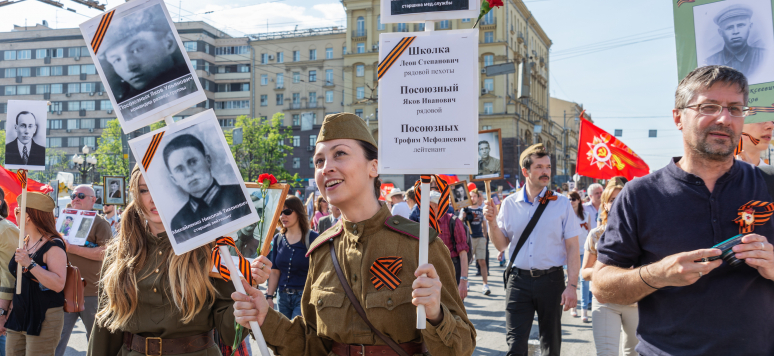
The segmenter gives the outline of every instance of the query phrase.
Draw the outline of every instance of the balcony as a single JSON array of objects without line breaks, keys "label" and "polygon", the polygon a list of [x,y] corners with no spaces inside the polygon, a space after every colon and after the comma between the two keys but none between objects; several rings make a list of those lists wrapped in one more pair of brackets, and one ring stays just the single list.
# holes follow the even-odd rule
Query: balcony
[{"label": "balcony", "polygon": [[481,30],[494,30],[496,27],[496,18],[493,17],[489,22],[485,17],[481,22],[480,26],[479,26]]},{"label": "balcony", "polygon": [[285,88],[284,83],[277,83],[277,84],[274,89],[275,90],[284,90]]},{"label": "balcony", "polygon": [[302,107],[301,103],[290,103],[290,109],[293,110],[301,109]]},{"label": "balcony", "polygon": [[288,109],[286,110],[299,110],[320,109],[324,109],[324,107],[322,103],[318,102],[312,102],[308,103],[290,103]]},{"label": "balcony", "polygon": [[334,84],[332,80],[329,80],[331,81],[326,80],[323,85],[323,87],[334,87]]},{"label": "balcony", "polygon": [[360,42],[368,40],[367,39],[367,31],[365,30],[357,30],[352,32],[352,40],[356,42]]}]

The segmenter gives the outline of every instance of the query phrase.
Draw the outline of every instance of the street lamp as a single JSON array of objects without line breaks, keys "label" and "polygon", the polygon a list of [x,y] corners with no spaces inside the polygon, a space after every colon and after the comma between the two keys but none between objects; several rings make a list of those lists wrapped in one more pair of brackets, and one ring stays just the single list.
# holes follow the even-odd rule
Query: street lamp
[{"label": "street lamp", "polygon": [[72,159],[72,162],[81,175],[82,184],[87,184],[87,174],[92,171],[96,168],[97,160],[94,155],[88,156],[90,152],[90,148],[86,145],[82,149],[82,155],[78,154],[75,154]]}]

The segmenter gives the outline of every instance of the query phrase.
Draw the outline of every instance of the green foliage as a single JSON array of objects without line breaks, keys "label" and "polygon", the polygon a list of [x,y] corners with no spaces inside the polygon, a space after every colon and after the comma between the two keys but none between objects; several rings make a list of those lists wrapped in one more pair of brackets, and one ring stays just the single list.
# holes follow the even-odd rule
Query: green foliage
[{"label": "green foliage", "polygon": [[[243,177],[246,182],[254,182],[261,173],[271,173],[281,182],[286,182],[292,185],[296,185],[299,178],[297,173],[291,175],[284,167],[288,153],[292,152],[292,147],[285,144],[292,136],[292,129],[284,127],[281,123],[284,117],[284,113],[276,113],[271,119],[265,120],[243,116],[237,117],[235,127],[243,129],[243,142],[238,145],[231,145],[232,153]],[[233,132],[227,132],[226,137],[229,144],[233,143]]]},{"label": "green foliage", "polygon": [[117,119],[108,121],[108,127],[103,129],[101,137],[98,140],[98,148],[95,153],[97,160],[97,170],[101,175],[128,176],[130,172],[128,154],[125,159],[122,143],[122,138],[124,134]]},{"label": "green foliage", "polygon": [[46,169],[42,171],[28,171],[28,177],[41,183],[48,184],[50,180],[55,179],[58,172],[65,171],[68,167],[69,163],[66,158],[66,154],[64,151],[50,148],[46,148],[46,157],[47,161]]},{"label": "green foliage", "polygon": [[4,164],[5,160],[5,148],[6,134],[5,130],[0,130],[0,142],[2,142],[0,149],[0,164]]},{"label": "green foliage", "polygon": [[166,127],[166,122],[164,121],[157,121],[159,122],[152,123],[150,126],[150,130],[153,131],[154,131],[161,128]]}]

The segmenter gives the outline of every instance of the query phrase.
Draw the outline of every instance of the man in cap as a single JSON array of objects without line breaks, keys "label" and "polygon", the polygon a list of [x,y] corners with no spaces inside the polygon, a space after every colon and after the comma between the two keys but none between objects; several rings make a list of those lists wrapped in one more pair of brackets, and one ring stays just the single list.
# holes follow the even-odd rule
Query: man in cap
[{"label": "man in cap", "polygon": [[116,100],[119,104],[138,95],[190,73],[183,55],[160,6],[153,6],[146,9],[135,12],[127,16],[113,19],[97,52],[101,65],[106,74]]},{"label": "man in cap", "polygon": [[17,138],[6,145],[6,164],[15,165],[24,165],[45,166],[45,148],[32,140],[37,133],[39,127],[36,117],[30,112],[26,111],[22,111],[16,115],[14,128]]},{"label": "man in cap", "polygon": [[479,171],[478,176],[495,174],[499,175],[500,173],[501,164],[499,159],[490,156],[490,152],[491,148],[489,142],[485,140],[483,140],[478,143],[479,160],[478,163]]},{"label": "man in cap", "polygon": [[396,187],[387,195],[386,199],[391,202],[391,211],[392,215],[398,215],[408,219],[411,214],[411,210],[408,205],[404,200],[404,193],[401,189]]},{"label": "man in cap", "polygon": [[752,46],[747,42],[753,25],[751,18],[753,10],[741,4],[736,4],[727,7],[721,11],[715,16],[714,21],[718,28],[718,33],[723,39],[725,44],[722,50],[707,58],[706,63],[709,65],[722,65],[729,66],[740,71],[748,78],[754,74],[765,61],[766,52],[763,48]]},{"label": "man in cap", "polygon": [[[520,191],[505,198],[499,211],[492,200],[488,200],[484,209],[484,215],[488,222],[489,237],[499,251],[509,250],[509,257],[513,256],[519,240],[525,239],[511,266],[506,284],[506,337],[509,348],[508,355],[527,355],[529,334],[537,311],[540,335],[540,346],[543,356],[559,356],[561,345],[561,326],[562,304],[565,312],[577,306],[577,284],[580,266],[578,237],[583,230],[568,198],[556,195],[547,188],[550,183],[551,167],[550,158],[543,145],[539,143],[528,148],[521,154],[520,163],[526,184]],[[529,236],[523,236],[524,231],[541,204],[547,204]],[[568,284],[565,288],[564,264],[568,272]]]}]

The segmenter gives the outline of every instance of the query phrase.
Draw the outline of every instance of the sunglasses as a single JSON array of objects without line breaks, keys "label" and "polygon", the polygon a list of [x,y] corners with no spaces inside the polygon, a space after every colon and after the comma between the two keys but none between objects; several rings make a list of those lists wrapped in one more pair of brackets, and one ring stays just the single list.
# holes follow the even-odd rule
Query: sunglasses
[{"label": "sunglasses", "polygon": [[281,214],[288,216],[290,216],[293,212],[293,210],[289,208],[283,210],[282,209]]},{"label": "sunglasses", "polygon": [[572,198],[569,200],[573,201],[577,201],[580,199]]},{"label": "sunglasses", "polygon": [[77,196],[78,199],[84,199],[87,197],[91,197],[91,195],[87,195],[83,193],[74,193],[71,195],[71,199],[74,200],[75,200]]}]

